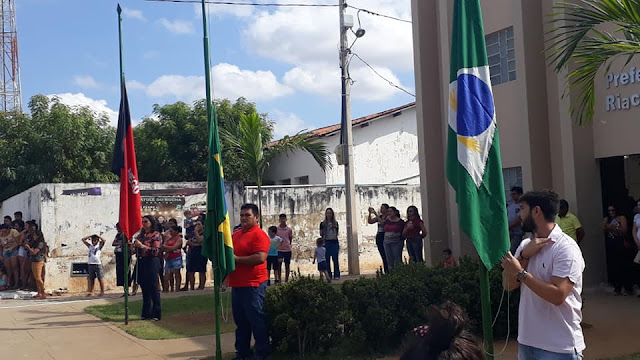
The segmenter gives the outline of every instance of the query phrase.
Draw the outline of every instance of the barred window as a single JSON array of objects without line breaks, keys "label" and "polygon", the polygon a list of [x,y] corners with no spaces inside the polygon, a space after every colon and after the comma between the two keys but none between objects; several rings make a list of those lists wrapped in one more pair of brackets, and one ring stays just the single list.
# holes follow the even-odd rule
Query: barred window
[{"label": "barred window", "polygon": [[516,80],[516,72],[515,55],[513,27],[512,26],[487,35],[485,37],[491,80],[493,86],[503,83]]}]

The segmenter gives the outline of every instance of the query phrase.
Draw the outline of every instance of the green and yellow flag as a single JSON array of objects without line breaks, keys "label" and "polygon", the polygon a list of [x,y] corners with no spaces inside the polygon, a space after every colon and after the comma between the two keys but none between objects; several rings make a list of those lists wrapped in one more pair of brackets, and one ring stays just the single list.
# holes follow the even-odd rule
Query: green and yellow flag
[{"label": "green and yellow flag", "polygon": [[211,108],[211,117],[209,120],[209,150],[207,184],[207,215],[205,223],[205,230],[202,248],[202,254],[210,259],[213,264],[214,276],[217,281],[223,281],[229,273],[235,269],[232,235],[225,196],[225,189],[218,128],[217,115],[216,109],[213,105]]},{"label": "green and yellow flag", "polygon": [[459,213],[460,227],[471,239],[476,248],[481,259],[489,270],[496,265],[509,249],[509,238],[505,196],[496,117],[487,57],[481,9],[479,0],[455,0],[453,17],[449,95],[449,108],[446,170],[448,181],[455,190]]}]

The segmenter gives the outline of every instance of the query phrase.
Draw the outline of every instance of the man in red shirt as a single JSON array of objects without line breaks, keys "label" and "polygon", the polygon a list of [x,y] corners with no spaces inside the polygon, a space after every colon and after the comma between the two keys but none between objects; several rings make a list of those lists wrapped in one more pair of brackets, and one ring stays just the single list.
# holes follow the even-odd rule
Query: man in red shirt
[{"label": "man in red shirt", "polygon": [[233,241],[236,269],[228,276],[229,284],[232,289],[232,308],[234,320],[237,326],[235,347],[236,351],[236,359],[248,359],[252,357],[250,343],[252,333],[255,340],[256,360],[265,359],[269,352],[269,342],[263,304],[268,276],[266,265],[266,260],[270,246],[269,236],[258,226],[259,210],[255,204],[246,204],[241,207],[240,215],[242,227],[233,233]]}]

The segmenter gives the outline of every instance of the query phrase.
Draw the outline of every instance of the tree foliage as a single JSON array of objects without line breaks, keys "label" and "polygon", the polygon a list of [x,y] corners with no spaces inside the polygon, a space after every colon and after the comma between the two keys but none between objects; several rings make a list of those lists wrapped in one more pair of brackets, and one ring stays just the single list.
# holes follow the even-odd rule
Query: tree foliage
[{"label": "tree foliage", "polygon": [[110,172],[115,133],[115,128],[109,125],[107,116],[94,114],[88,107],[70,107],[61,103],[57,98],[50,99],[42,95],[35,95],[29,102],[30,115],[15,113],[0,114],[0,190],[0,201],[40,183],[81,182],[112,182],[118,178]]},{"label": "tree foliage", "polygon": [[[183,102],[165,105],[154,105],[154,116],[143,120],[134,130],[140,179],[144,181],[205,181],[207,172],[208,140],[208,124],[206,114],[206,100],[198,100],[191,106]],[[233,103],[227,99],[215,101],[221,133],[229,129],[237,128],[242,115],[257,113],[255,105],[240,97]],[[241,161],[238,154],[231,150],[229,139],[221,135],[222,156],[226,180],[234,180],[251,181],[250,171],[246,162]],[[260,135],[269,141],[273,135],[273,123],[267,119],[267,114],[259,114]]]},{"label": "tree foliage", "polygon": [[[567,89],[577,91],[577,103],[572,105],[570,110],[573,118],[580,125],[591,122],[594,114],[595,92],[594,79],[599,69],[605,65],[608,73],[612,59],[621,56],[626,57],[626,65],[640,50],[640,0],[577,0],[572,2],[559,2],[554,6],[555,10],[552,21],[554,28],[550,32],[547,42],[547,58],[554,64],[556,72],[561,72],[572,62],[575,66],[569,69]],[[613,27],[613,31],[605,31],[603,25],[609,25]]]}]

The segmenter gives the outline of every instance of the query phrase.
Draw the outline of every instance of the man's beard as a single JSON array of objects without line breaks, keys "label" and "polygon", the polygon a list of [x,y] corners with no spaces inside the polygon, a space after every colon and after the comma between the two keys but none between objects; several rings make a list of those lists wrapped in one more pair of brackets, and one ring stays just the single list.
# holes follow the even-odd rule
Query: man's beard
[{"label": "man's beard", "polygon": [[525,232],[534,232],[536,227],[532,217],[530,213],[526,218],[522,220],[522,230]]}]

